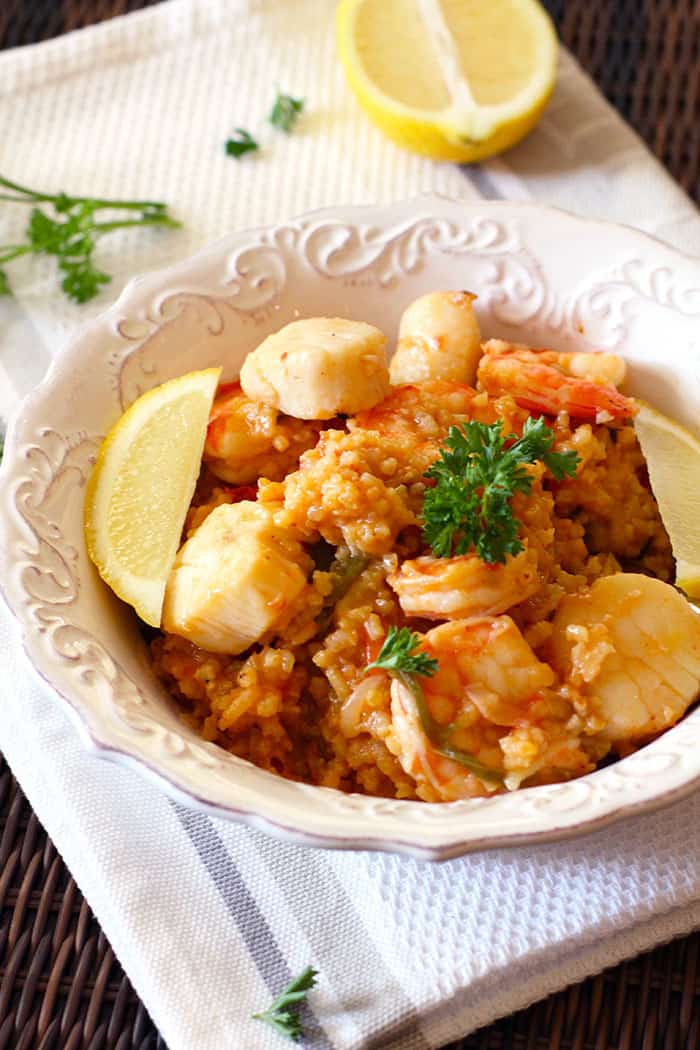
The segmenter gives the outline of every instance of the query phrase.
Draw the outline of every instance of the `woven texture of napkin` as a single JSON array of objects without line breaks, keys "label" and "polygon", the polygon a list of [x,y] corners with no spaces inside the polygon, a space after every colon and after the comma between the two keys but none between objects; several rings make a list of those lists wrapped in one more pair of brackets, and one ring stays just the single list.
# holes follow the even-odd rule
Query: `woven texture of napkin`
[{"label": "woven texture of napkin", "polygon": [[[108,765],[88,754],[56,701],[34,678],[18,645],[14,625],[1,613],[0,747],[80,886],[171,1050],[280,1047],[279,1037],[251,1019],[292,976],[311,963],[321,974],[305,1015],[306,1047],[394,1047],[409,1050],[439,1046],[568,983],[700,924],[700,797],[570,843],[477,854],[438,866],[374,853],[330,853],[284,845],[257,832],[194,814],[169,801],[135,772]],[[565,53],[553,101],[533,136],[505,157],[472,170],[434,163],[395,149],[362,117],[344,84],[333,47],[333,7],[331,0],[174,0],[156,7],[56,41],[0,55],[0,172],[31,185],[111,196],[166,199],[184,223],[182,231],[117,234],[101,247],[99,262],[116,277],[98,301],[80,309],[59,295],[53,266],[34,262],[12,268],[16,300],[0,306],[0,413],[5,414],[41,376],[52,355],[80,322],[111,300],[129,275],[180,258],[223,233],[336,203],[389,201],[429,189],[457,196],[533,199],[641,227],[689,251],[700,251],[700,221],[695,209]],[[307,111],[291,137],[275,131],[264,123],[277,87],[307,99]],[[259,134],[262,151],[238,163],[224,154],[223,142],[237,125]],[[20,235],[27,214],[5,208],[0,223],[3,244]]]}]

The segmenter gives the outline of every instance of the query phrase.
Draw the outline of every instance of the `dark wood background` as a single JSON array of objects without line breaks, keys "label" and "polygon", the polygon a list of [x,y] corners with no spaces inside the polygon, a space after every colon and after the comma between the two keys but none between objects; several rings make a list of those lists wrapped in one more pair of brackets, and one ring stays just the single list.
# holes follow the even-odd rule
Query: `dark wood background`
[{"label": "dark wood background", "polygon": [[[0,756],[0,1050],[154,1050],[165,1047],[81,895]],[[700,0],[544,0],[562,38],[605,93],[694,199],[700,202]],[[585,981],[451,1045],[454,1050],[700,1050],[700,980],[698,974],[699,935],[693,934]],[[0,0],[0,49],[36,42],[153,4],[159,0]]]}]

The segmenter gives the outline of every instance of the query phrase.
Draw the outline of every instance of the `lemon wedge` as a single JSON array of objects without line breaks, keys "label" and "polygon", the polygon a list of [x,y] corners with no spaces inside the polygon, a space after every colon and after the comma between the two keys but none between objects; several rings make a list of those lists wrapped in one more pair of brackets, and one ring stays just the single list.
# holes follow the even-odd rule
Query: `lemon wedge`
[{"label": "lemon wedge", "polygon": [[634,420],[634,426],[643,453],[646,459],[650,482],[664,524],[668,533],[676,562],[676,584],[691,598],[700,599],[700,441],[691,432],[645,403],[640,402],[640,409]]},{"label": "lemon wedge", "polygon": [[437,159],[472,163],[503,151],[517,142],[534,127],[554,87],[558,41],[550,18],[536,0],[341,0],[337,12],[338,48],[348,82],[368,115],[387,135],[402,146]]},{"label": "lemon wedge", "polygon": [[184,522],[199,472],[208,420],[221,369],[211,368],[182,376],[157,387],[138,398],[110,430],[101,447],[86,487],[84,526],[88,553],[103,579],[119,597],[133,606],[144,621],[157,628],[160,624],[166,582],[176,555]]}]

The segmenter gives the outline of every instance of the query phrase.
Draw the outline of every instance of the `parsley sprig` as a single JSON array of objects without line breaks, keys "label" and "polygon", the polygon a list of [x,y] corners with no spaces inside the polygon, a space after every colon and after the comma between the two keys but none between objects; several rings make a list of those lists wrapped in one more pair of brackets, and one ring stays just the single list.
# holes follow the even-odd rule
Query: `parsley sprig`
[{"label": "parsley sprig", "polygon": [[541,460],[557,481],[568,475],[575,476],[578,457],[574,451],[551,452],[554,434],[542,418],[527,417],[522,436],[503,435],[501,421],[490,425],[471,421],[459,426],[452,426],[438,460],[428,469],[425,476],[435,481],[435,486],[426,490],[423,508],[423,535],[437,557],[465,554],[473,548],[481,559],[488,563],[505,562],[507,555],[515,555],[524,548],[518,537],[519,524],[513,515],[511,500],[515,492],[530,493],[534,478],[525,466]]},{"label": "parsley sprig", "polygon": [[[79,303],[85,303],[99,293],[100,287],[111,280],[110,275],[96,268],[93,261],[93,253],[99,238],[117,229],[148,226],[180,227],[180,223],[167,214],[167,204],[154,201],[128,201],[86,197],[73,197],[64,193],[52,194],[33,191],[0,175],[0,188],[11,192],[0,194],[0,201],[33,205],[24,243],[0,246],[0,294],[10,294],[10,286],[3,267],[18,257],[29,254],[42,254],[54,256],[63,275],[62,288],[69,298]],[[106,220],[98,219],[98,212],[110,212]],[[113,213],[121,211],[128,215],[117,218]],[[50,210],[41,210],[40,204],[48,205]]]},{"label": "parsley sprig", "polygon": [[[305,102],[304,98],[296,98],[278,91],[271,110],[268,116],[268,123],[287,134],[291,132],[304,108]],[[225,142],[225,153],[238,159],[248,153],[260,150],[259,142],[246,129],[238,127],[235,131],[234,135]]]},{"label": "parsley sprig", "polygon": [[391,673],[429,677],[435,674],[438,668],[438,660],[419,650],[420,642],[419,636],[406,627],[398,628],[391,625],[377,658],[366,667],[365,673],[372,669],[382,669]]},{"label": "parsley sprig", "polygon": [[454,726],[443,726],[434,719],[426,702],[424,693],[417,677],[432,677],[438,670],[438,660],[420,650],[420,637],[406,627],[398,628],[391,626],[377,658],[365,668],[365,674],[374,668],[384,670],[403,684],[413,697],[423,730],[436,751],[461,765],[487,783],[500,785],[504,782],[501,774],[485,766],[471,753],[452,747],[450,737]]},{"label": "parsley sprig", "polygon": [[233,136],[226,141],[225,146],[225,151],[227,155],[238,158],[250,152],[259,150],[259,143],[252,137],[248,131],[242,128],[236,128]]},{"label": "parsley sprig", "polygon": [[295,98],[279,91],[268,118],[270,124],[287,133],[291,132],[299,116],[303,110],[305,101],[303,98]]},{"label": "parsley sprig", "polygon": [[307,993],[316,983],[317,971],[309,966],[303,970],[301,974],[294,978],[266,1010],[260,1013],[252,1014],[253,1018],[261,1021],[271,1026],[282,1035],[294,1041],[297,1041],[304,1035],[298,1013],[300,1005],[306,998]]}]

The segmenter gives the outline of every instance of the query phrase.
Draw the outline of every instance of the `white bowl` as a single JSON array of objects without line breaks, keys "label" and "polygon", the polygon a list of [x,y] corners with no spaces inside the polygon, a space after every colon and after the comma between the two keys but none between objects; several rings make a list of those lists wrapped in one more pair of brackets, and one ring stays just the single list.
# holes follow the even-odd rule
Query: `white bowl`
[{"label": "white bowl", "polygon": [[478,293],[477,311],[486,336],[500,335],[558,348],[602,348],[622,353],[630,363],[629,389],[692,428],[700,405],[700,263],[630,229],[586,221],[543,207],[425,197],[387,207],[347,207],[318,212],[278,225],[232,235],[180,264],[132,281],[113,307],[92,323],[58,356],[43,384],[24,402],[8,434],[0,481],[0,566],[5,599],[22,625],[26,653],[99,755],[132,766],[192,808],[249,823],[297,842],[329,847],[386,849],[439,860],[479,848],[572,835],[674,799],[700,783],[700,710],[632,756],[580,779],[487,799],[433,805],[352,795],[282,780],[201,740],[185,726],[152,673],[133,613],[110,595],[86,557],[82,525],[84,483],[103,435],[129,403],[146,389],[189,370],[223,364],[225,380],[235,378],[245,356],[263,337],[299,315],[341,315],[366,320],[394,335],[400,313],[411,299],[429,290],[463,287]]}]

